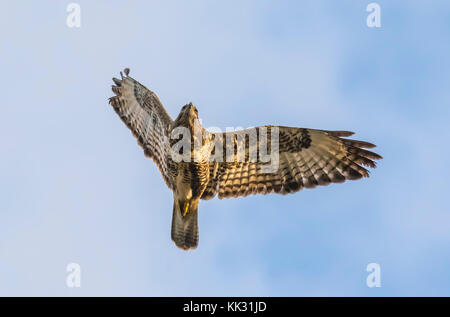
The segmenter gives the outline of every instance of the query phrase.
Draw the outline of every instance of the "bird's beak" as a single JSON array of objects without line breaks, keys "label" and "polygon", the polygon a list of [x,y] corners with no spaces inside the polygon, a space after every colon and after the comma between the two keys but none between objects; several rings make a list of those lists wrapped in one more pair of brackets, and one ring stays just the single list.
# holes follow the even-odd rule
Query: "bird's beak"
[{"label": "bird's beak", "polygon": [[193,109],[195,109],[193,105],[191,104],[189,107],[189,111],[190,115],[193,115],[191,116],[195,115],[195,110]]}]

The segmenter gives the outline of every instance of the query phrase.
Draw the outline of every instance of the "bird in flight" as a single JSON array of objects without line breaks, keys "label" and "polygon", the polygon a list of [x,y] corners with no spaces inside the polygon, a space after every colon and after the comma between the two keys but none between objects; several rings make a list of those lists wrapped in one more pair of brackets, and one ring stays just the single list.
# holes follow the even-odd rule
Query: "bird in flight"
[{"label": "bird in flight", "polygon": [[376,147],[372,143],[344,138],[354,134],[348,131],[335,131],[279,126],[264,126],[229,132],[210,132],[201,125],[196,107],[191,103],[184,105],[174,121],[167,113],[156,94],[130,76],[128,67],[121,75],[121,79],[113,78],[112,90],[115,95],[108,100],[110,104],[135,137],[147,156],[153,159],[159,169],[166,184],[173,192],[173,206],[171,238],[178,247],[184,250],[195,249],[198,244],[198,206],[200,200],[208,200],[218,195],[218,198],[243,197],[253,194],[267,194],[272,193],[285,194],[297,192],[302,189],[359,179],[370,175],[364,166],[375,168],[375,160],[381,159],[381,156],[365,149]]}]

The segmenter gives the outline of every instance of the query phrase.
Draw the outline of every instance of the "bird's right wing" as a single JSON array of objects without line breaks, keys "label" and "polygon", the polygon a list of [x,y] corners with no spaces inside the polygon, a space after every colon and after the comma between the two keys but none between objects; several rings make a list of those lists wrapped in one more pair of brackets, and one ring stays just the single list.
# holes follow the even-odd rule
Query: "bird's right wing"
[{"label": "bird's right wing", "polygon": [[109,102],[121,119],[132,132],[137,139],[138,143],[144,150],[145,155],[152,158],[158,167],[168,187],[173,189],[168,176],[167,159],[169,152],[169,134],[173,121],[162,105],[155,93],[150,90],[132,78],[128,76],[129,70],[125,68],[125,76],[121,73],[121,79],[113,78],[115,85],[112,86],[112,91],[116,94],[108,100]]}]

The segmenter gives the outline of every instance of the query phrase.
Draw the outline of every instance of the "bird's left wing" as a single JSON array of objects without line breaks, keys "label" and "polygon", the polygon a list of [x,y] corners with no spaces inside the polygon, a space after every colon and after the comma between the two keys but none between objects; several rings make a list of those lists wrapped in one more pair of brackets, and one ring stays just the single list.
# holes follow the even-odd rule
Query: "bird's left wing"
[{"label": "bird's left wing", "polygon": [[[233,132],[221,133],[209,133],[211,141],[217,138],[223,143],[223,156],[221,162],[213,161],[209,163],[209,182],[201,198],[209,199],[218,194],[219,198],[246,196],[252,194],[265,194],[274,193],[285,194],[297,192],[303,188],[312,188],[318,185],[327,185],[331,183],[341,183],[348,179],[353,180],[369,176],[368,172],[362,165],[374,168],[375,164],[374,160],[382,159],[380,155],[364,149],[376,146],[367,142],[341,138],[351,136],[354,132],[344,131],[332,131],[276,126],[266,126]],[[260,160],[261,136],[266,135],[268,154],[275,148],[270,149],[276,132],[278,139],[278,163],[275,169],[270,171],[263,168],[268,165]],[[226,147],[234,148],[233,152],[238,153],[239,135],[244,147],[240,161],[237,153],[232,156],[230,161],[225,158]],[[257,137],[257,141],[251,145],[249,136],[253,132]],[[251,154],[252,150],[257,154],[252,161]]]},{"label": "bird's left wing", "polygon": [[169,134],[173,121],[162,105],[156,94],[132,78],[128,76],[129,70],[125,69],[125,75],[121,74],[121,79],[113,78],[115,85],[112,86],[112,91],[116,94],[108,100],[111,105],[136,138],[138,143],[144,150],[145,155],[152,158],[158,167],[165,181],[169,188],[173,188],[168,176],[167,159],[169,148]]}]

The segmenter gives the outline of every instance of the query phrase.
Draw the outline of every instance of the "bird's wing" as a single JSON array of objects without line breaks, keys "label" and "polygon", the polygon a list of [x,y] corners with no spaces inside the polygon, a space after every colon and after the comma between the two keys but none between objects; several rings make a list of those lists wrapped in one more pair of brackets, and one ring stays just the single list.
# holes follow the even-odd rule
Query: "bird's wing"
[{"label": "bird's wing", "polygon": [[136,138],[138,143],[144,150],[145,155],[152,158],[158,167],[167,185],[171,188],[173,187],[168,177],[167,158],[169,151],[169,134],[173,121],[162,105],[156,94],[132,78],[128,76],[129,70],[125,68],[125,76],[121,73],[121,79],[113,78],[115,85],[112,86],[112,91],[116,94],[108,100],[121,119],[131,131]]},{"label": "bird's wing", "polygon": [[[368,172],[362,165],[375,168],[375,160],[383,158],[377,154],[363,149],[375,147],[372,143],[341,138],[351,136],[354,132],[342,131],[331,131],[288,127],[267,126],[233,132],[221,133],[211,133],[213,139],[217,138],[223,140],[223,162],[210,162],[210,179],[201,199],[210,199],[218,193],[219,199],[224,198],[246,196],[252,194],[264,194],[275,193],[284,194],[297,192],[303,188],[313,188],[318,185],[327,185],[331,183],[341,183],[348,179],[353,180],[369,176]],[[279,149],[278,166],[276,170],[268,172],[262,168],[268,164],[260,161],[260,134],[267,130],[267,145],[270,153],[272,135],[278,131],[278,145]],[[234,149],[234,153],[238,153],[237,146],[243,146],[242,142],[238,145],[239,140],[245,140],[245,156],[239,160],[236,154],[227,161],[225,155],[227,144]],[[256,160],[251,158],[249,152],[252,147],[250,139],[247,135],[249,130],[257,132],[258,141],[253,143],[253,151],[258,143],[258,155]],[[238,134],[245,135],[239,139]]]}]

